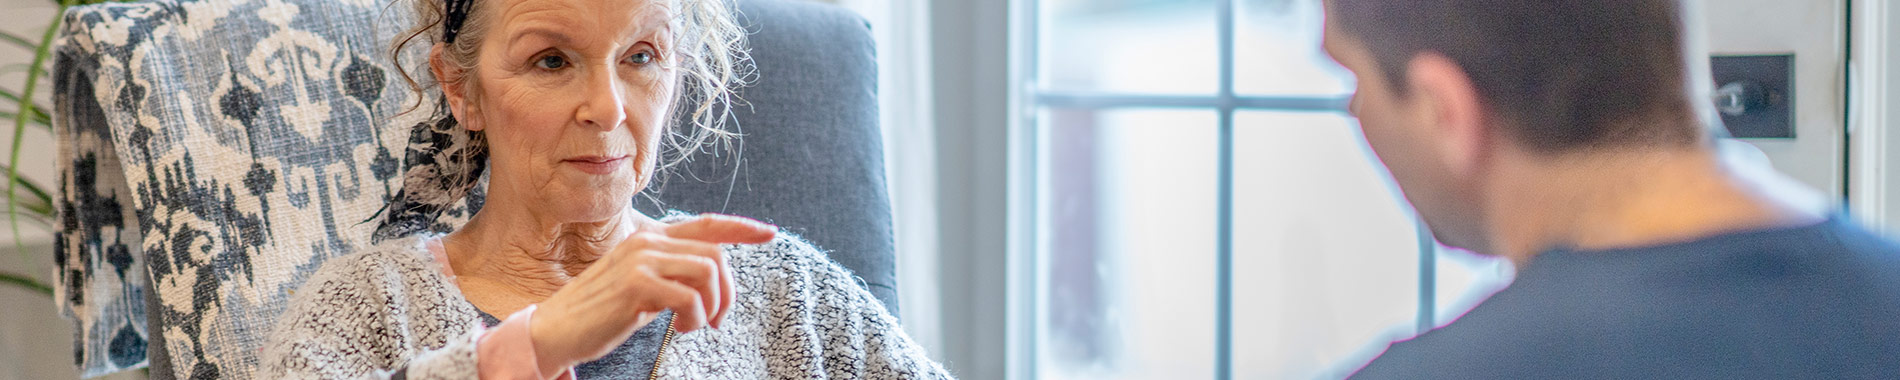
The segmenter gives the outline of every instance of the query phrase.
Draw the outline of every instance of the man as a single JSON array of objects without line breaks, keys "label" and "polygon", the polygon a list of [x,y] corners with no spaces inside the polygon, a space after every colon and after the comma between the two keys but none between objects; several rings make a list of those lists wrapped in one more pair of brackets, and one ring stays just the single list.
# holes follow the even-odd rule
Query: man
[{"label": "man", "polygon": [[1370,144],[1440,243],[1513,260],[1519,269],[1516,281],[1453,323],[1391,347],[1354,376],[1358,378],[1900,378],[1900,247],[1844,220],[1808,213],[1766,195],[1722,166],[1701,116],[1708,98],[1693,89],[1681,7],[1677,0],[1327,0],[1326,51],[1359,78],[1351,106]]}]

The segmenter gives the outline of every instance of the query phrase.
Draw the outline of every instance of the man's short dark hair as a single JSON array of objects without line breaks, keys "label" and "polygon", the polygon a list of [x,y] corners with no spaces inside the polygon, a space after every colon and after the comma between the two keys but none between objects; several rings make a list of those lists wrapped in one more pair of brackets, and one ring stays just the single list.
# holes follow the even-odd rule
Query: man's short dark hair
[{"label": "man's short dark hair", "polygon": [[1501,120],[1511,138],[1538,153],[1553,153],[1589,148],[1693,144],[1701,135],[1687,95],[1680,0],[1333,0],[1330,15],[1339,28],[1364,43],[1399,95],[1404,96],[1407,65],[1419,53],[1436,52],[1456,62],[1469,76],[1486,109]]}]

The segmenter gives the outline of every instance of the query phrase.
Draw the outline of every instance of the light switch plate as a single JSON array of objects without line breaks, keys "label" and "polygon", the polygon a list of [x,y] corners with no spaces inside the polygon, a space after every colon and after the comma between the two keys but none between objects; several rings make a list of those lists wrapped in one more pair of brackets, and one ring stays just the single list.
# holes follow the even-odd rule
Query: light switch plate
[{"label": "light switch plate", "polygon": [[1793,54],[1775,55],[1745,55],[1713,56],[1711,62],[1717,95],[1716,101],[1722,121],[1732,136],[1739,138],[1795,138],[1793,119]]}]

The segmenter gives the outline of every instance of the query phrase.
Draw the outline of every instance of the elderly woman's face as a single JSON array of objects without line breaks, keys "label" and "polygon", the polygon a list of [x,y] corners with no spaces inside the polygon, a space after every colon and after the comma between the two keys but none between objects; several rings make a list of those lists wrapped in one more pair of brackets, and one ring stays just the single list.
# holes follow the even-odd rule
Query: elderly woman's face
[{"label": "elderly woman's face", "polygon": [[647,184],[675,95],[676,70],[669,68],[673,60],[668,8],[651,0],[501,0],[489,2],[494,16],[479,49],[473,114],[475,121],[464,125],[485,131],[490,144],[491,196],[511,196],[537,211],[550,212],[562,222],[603,221],[626,208],[634,195]]}]

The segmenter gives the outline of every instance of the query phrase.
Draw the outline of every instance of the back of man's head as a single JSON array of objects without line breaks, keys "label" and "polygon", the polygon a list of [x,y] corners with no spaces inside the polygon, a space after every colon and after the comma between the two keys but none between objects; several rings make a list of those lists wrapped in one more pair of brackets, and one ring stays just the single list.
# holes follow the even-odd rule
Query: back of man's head
[{"label": "back of man's head", "polygon": [[1594,148],[1677,146],[1698,143],[1702,137],[1685,83],[1684,36],[1680,0],[1331,0],[1330,21],[1367,46],[1390,84],[1403,97],[1407,63],[1420,53],[1435,51],[1462,66],[1486,108],[1510,138],[1537,153],[1557,153]]}]

